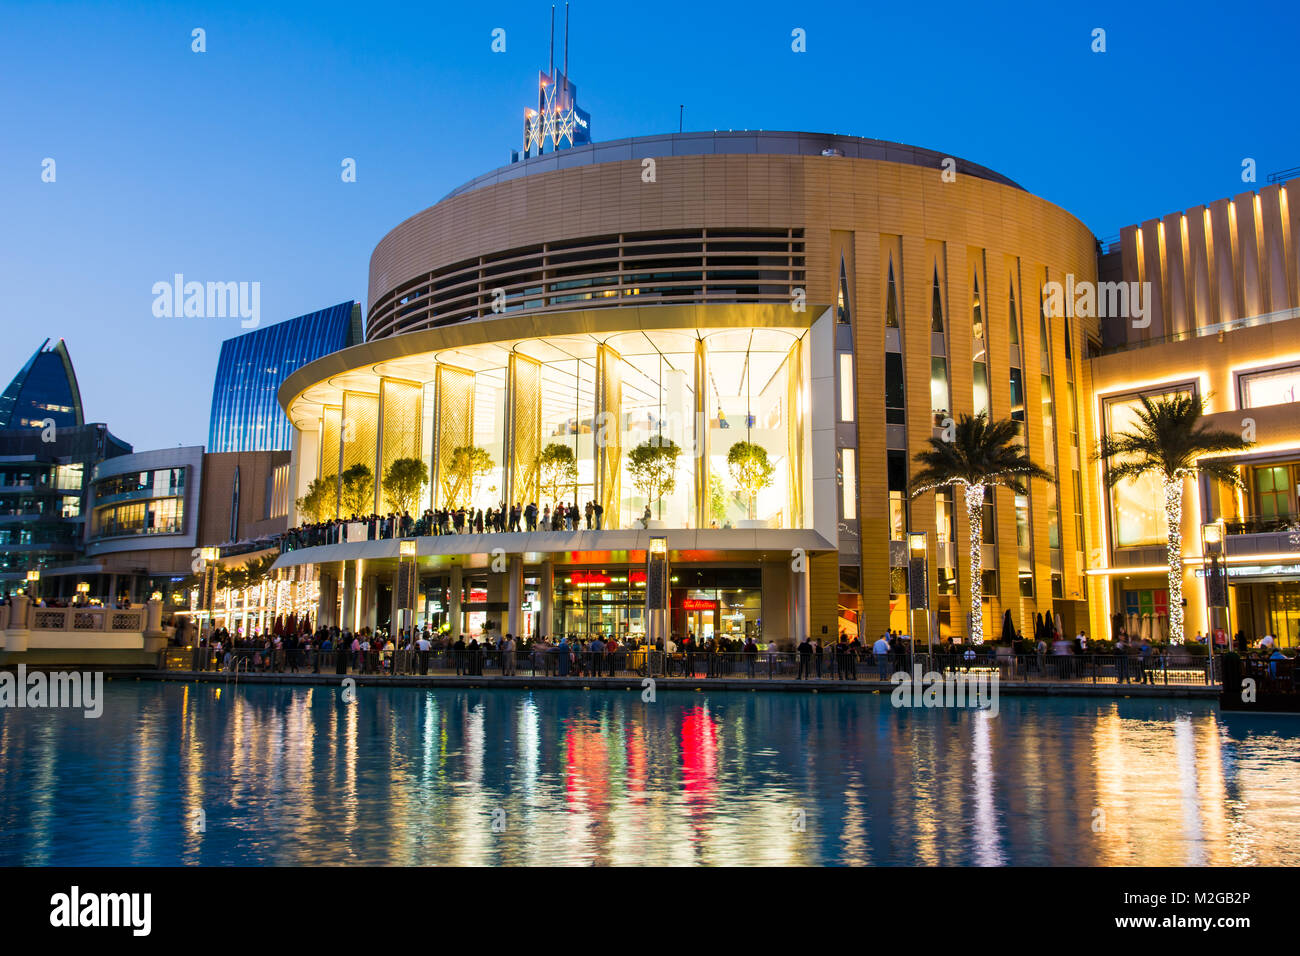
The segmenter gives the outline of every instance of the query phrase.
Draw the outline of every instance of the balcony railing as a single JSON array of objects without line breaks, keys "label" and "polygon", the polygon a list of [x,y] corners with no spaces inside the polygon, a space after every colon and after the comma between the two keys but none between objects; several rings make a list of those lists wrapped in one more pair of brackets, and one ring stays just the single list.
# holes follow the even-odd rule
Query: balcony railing
[{"label": "balcony railing", "polygon": [[1300,532],[1300,516],[1289,515],[1277,517],[1248,516],[1237,521],[1224,522],[1226,533],[1230,535],[1256,534],[1286,532]]}]

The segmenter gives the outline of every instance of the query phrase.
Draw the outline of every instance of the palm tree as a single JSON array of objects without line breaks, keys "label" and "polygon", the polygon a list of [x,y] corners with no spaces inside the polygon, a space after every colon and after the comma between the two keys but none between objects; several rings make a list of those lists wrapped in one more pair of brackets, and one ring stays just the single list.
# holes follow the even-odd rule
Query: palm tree
[{"label": "palm tree", "polygon": [[982,564],[981,555],[983,510],[986,488],[998,486],[1007,487],[1017,494],[1027,494],[1026,481],[1035,477],[1051,480],[1051,475],[1032,461],[1018,438],[1017,423],[1009,418],[990,423],[984,412],[974,416],[960,415],[950,438],[933,436],[929,441],[931,449],[917,453],[914,460],[922,466],[912,479],[911,497],[944,486],[963,485],[970,531],[969,581],[972,643],[983,644],[982,591]]},{"label": "palm tree", "polygon": [[1162,482],[1167,528],[1169,632],[1170,642],[1183,643],[1182,554],[1182,500],[1184,479],[1204,474],[1235,487],[1242,487],[1243,483],[1234,466],[1214,459],[1200,461],[1204,456],[1247,449],[1252,444],[1238,432],[1208,429],[1203,422],[1206,401],[1189,393],[1175,393],[1154,400],[1140,396],[1141,408],[1134,410],[1138,422],[1133,430],[1102,437],[1096,459],[1106,462],[1105,481],[1109,488],[1148,473],[1155,473]]}]

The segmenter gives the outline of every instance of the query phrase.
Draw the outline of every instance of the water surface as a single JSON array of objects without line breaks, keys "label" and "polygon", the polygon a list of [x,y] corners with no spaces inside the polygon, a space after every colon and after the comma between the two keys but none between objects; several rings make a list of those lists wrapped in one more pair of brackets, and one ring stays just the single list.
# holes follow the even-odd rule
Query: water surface
[{"label": "water surface", "polygon": [[1184,865],[1300,863],[1300,718],[1221,717],[1210,702],[1002,697],[997,717],[970,711],[893,709],[887,695],[665,691],[643,703],[640,688],[606,692],[359,688],[352,704],[336,688],[108,681],[103,717],[88,721],[77,711],[0,710],[0,863],[33,865],[308,864],[775,864]]}]

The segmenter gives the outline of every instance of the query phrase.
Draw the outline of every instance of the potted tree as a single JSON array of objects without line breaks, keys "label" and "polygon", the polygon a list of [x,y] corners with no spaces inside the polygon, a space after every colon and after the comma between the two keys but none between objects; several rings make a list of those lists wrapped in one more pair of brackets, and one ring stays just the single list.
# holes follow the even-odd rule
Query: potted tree
[{"label": "potted tree", "polygon": [[374,511],[374,480],[372,471],[368,466],[358,463],[345,470],[342,475],[342,503],[344,511],[350,515],[367,516]]},{"label": "potted tree", "polygon": [[658,504],[658,518],[647,522],[646,527],[663,527],[662,516],[662,497],[674,490],[678,459],[682,448],[670,439],[656,435],[634,447],[627,455],[628,472],[633,485],[647,499],[647,505]]},{"label": "potted tree", "polygon": [[756,518],[758,493],[771,485],[775,469],[771,463],[766,449],[761,445],[748,441],[739,441],[732,445],[728,453],[728,463],[731,474],[740,489],[747,497],[747,519],[739,523],[741,527],[762,527],[767,523]]},{"label": "potted tree", "polygon": [[562,491],[576,484],[578,477],[577,463],[573,448],[566,444],[553,442],[546,446],[539,457],[539,488],[549,502],[553,504],[558,501]]},{"label": "potted tree", "polygon": [[447,507],[470,506],[472,501],[474,483],[494,467],[493,459],[485,449],[475,446],[460,446],[454,448],[450,456],[442,479],[444,498]]},{"label": "potted tree", "polygon": [[401,458],[393,461],[385,471],[383,479],[383,494],[389,504],[398,512],[410,513],[416,509],[421,492],[428,483],[429,474],[427,465],[421,460],[414,458]]},{"label": "potted tree", "polygon": [[310,481],[305,495],[297,499],[296,504],[299,512],[308,523],[320,523],[336,517],[338,509],[337,491],[338,475],[330,475],[315,478]]}]

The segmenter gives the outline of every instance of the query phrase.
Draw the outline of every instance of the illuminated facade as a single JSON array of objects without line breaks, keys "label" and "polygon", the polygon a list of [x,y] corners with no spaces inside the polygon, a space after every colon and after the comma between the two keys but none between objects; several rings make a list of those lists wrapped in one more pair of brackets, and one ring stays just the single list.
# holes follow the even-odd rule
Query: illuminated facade
[{"label": "illuminated facade", "polygon": [[[671,628],[679,634],[752,634],[779,644],[861,631],[870,641],[885,628],[959,638],[968,632],[963,582],[966,524],[948,493],[906,496],[912,456],[956,414],[984,410],[1018,420],[1032,456],[1057,477],[1019,498],[999,488],[985,513],[984,629],[994,633],[1005,609],[1027,630],[1035,612],[1059,612],[1070,626],[1083,625],[1087,537],[1080,514],[1096,475],[1082,465],[1094,436],[1076,398],[1086,386],[1086,356],[1101,345],[1098,322],[1053,315],[1041,292],[1049,280],[1096,280],[1096,241],[1077,219],[992,171],[938,153],[893,143],[805,133],[711,133],[623,139],[526,160],[479,177],[389,232],[372,254],[366,343],[320,358],[287,378],[278,399],[295,428],[294,495],[359,463],[377,475],[373,507],[392,508],[382,476],[396,458],[419,457],[431,471],[420,507],[594,501],[605,509],[602,529],[421,538],[418,559],[424,599],[416,615],[468,631],[487,619],[514,633],[640,633],[647,539],[666,534],[674,577]],[[381,625],[390,620],[398,541],[372,541],[307,548],[283,555],[277,567],[322,581],[321,621]],[[905,534],[928,532],[933,618],[911,617],[907,606]],[[671,491],[652,495],[634,475],[634,449],[660,437],[681,447]],[[730,459],[741,441],[760,447],[773,469],[751,496]],[[577,474],[548,484],[544,463],[551,444],[571,452]],[[466,477],[456,449],[483,448],[491,465]]]},{"label": "illuminated facade", "polygon": [[[1149,284],[1148,310],[1142,316],[1116,316],[1102,320],[1103,351],[1090,362],[1089,413],[1111,433],[1127,429],[1139,396],[1187,392],[1206,399],[1209,426],[1239,433],[1255,445],[1232,459],[1245,487],[1236,491],[1206,478],[1184,484],[1183,505],[1185,629],[1189,639],[1219,629],[1252,639],[1271,633],[1285,646],[1300,645],[1300,250],[1300,180],[1291,180],[1130,227],[1100,260],[1103,281]],[[1095,627],[1105,634],[1121,620],[1128,630],[1159,628],[1168,617],[1164,507],[1155,478],[1127,483],[1088,502],[1098,541],[1089,573]],[[1202,556],[1202,524],[1224,523],[1230,607],[1210,620]],[[1099,482],[1101,466],[1090,464]]]}]

